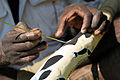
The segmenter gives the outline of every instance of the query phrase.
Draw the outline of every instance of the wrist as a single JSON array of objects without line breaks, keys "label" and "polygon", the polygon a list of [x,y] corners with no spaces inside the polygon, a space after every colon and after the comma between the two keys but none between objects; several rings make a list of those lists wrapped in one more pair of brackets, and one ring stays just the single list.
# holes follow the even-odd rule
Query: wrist
[{"label": "wrist", "polygon": [[102,10],[103,14],[103,15],[107,16],[107,20],[111,22],[112,22],[113,16],[113,15],[110,11],[106,10]]},{"label": "wrist", "polygon": [[0,67],[8,66],[9,64],[6,60],[4,56],[5,56],[5,55],[2,49],[2,43],[0,41]]},{"label": "wrist", "polygon": [[112,22],[112,20],[115,14],[115,11],[111,6],[107,5],[109,6],[104,6],[104,5],[100,7],[99,10],[101,10],[104,15],[107,16],[107,20],[111,22]]},{"label": "wrist", "polygon": [[100,9],[103,13],[103,14],[107,16],[107,20],[109,20],[111,22],[116,13],[117,13],[118,9],[118,0],[114,1],[115,0],[106,0],[102,3],[101,3],[98,9]]}]

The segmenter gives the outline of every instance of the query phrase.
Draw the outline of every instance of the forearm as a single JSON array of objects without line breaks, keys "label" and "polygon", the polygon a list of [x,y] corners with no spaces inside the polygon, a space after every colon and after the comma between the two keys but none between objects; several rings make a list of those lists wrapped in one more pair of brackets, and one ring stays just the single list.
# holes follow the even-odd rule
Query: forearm
[{"label": "forearm", "polygon": [[102,10],[104,15],[106,15],[109,21],[112,21],[113,18],[118,11],[120,11],[120,4],[119,6],[120,0],[115,0],[117,1],[113,0],[105,0],[104,3],[101,4],[99,8],[101,10]]}]

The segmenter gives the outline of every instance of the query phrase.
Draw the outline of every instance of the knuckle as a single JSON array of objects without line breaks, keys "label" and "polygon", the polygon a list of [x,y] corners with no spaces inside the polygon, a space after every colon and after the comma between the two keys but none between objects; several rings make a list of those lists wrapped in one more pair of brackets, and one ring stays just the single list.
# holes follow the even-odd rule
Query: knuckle
[{"label": "knuckle", "polygon": [[34,40],[39,38],[40,36],[41,38],[41,31],[38,30],[33,32],[27,33],[25,35],[28,41],[29,40]]},{"label": "knuckle", "polygon": [[18,21],[17,26],[23,25],[25,23],[23,22],[19,22]]},{"label": "knuckle", "polygon": [[[20,22],[16,25],[19,27],[29,30],[32,28],[28,27],[28,25],[23,22]],[[17,28],[15,28],[15,30],[20,32],[25,33],[25,31]]]},{"label": "knuckle", "polygon": [[17,39],[23,41],[23,40],[27,40],[28,38],[25,34],[21,34]]},{"label": "knuckle", "polygon": [[30,59],[30,57],[27,57],[23,60],[27,63],[30,62],[31,57]]},{"label": "knuckle", "polygon": [[23,27],[27,28],[27,26],[24,22],[20,22],[16,25],[23,28],[25,28]]},{"label": "knuckle", "polygon": [[24,43],[26,44],[25,45],[27,49],[31,49],[34,45],[35,44],[29,41]]}]

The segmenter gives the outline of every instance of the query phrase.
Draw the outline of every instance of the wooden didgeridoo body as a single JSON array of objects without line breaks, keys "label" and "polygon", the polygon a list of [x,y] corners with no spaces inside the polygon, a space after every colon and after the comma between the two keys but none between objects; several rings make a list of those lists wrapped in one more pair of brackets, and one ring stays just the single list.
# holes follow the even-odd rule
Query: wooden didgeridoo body
[{"label": "wooden didgeridoo body", "polygon": [[101,39],[103,35],[100,35],[102,34],[96,36],[92,34],[86,33],[87,34],[82,34],[79,32],[74,38],[70,40],[64,45],[59,49],[52,54],[40,68],[37,72],[31,79],[32,80],[66,80],[70,75],[73,70],[81,63],[82,63],[83,60],[91,54],[97,45],[98,43]]}]

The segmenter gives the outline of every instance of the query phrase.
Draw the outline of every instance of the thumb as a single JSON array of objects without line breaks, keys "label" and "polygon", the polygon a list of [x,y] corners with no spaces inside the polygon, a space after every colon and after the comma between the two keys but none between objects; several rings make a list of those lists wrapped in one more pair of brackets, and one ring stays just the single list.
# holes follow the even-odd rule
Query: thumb
[{"label": "thumb", "polygon": [[[28,25],[23,22],[19,22],[16,26],[17,26],[24,29],[29,31],[30,29],[31,31],[31,28],[27,26]],[[15,31],[23,33],[27,32],[23,30],[18,28],[15,28]]]}]

